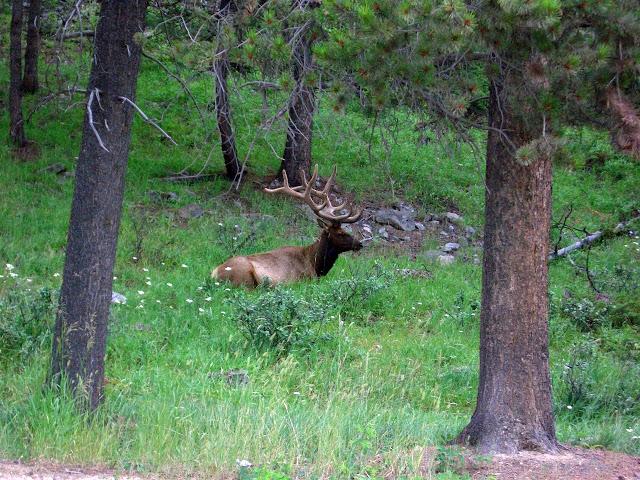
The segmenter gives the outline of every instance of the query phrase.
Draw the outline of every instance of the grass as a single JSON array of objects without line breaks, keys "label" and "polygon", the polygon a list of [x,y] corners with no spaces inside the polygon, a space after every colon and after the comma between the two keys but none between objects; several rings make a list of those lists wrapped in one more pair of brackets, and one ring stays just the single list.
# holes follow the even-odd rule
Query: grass
[{"label": "grass", "polygon": [[[92,419],[76,415],[69,400],[42,390],[49,354],[46,342],[27,351],[0,350],[0,456],[88,464],[101,463],[125,470],[204,475],[237,471],[236,459],[245,459],[260,467],[259,478],[378,478],[391,469],[409,478],[419,473],[421,446],[443,445],[465,425],[473,411],[477,385],[478,319],[481,267],[461,260],[446,268],[423,262],[378,243],[359,254],[342,256],[326,279],[286,287],[299,299],[333,298],[348,278],[363,283],[380,264],[388,274],[385,287],[354,306],[335,302],[311,329],[318,341],[309,349],[295,349],[281,357],[251,346],[235,322],[235,292],[207,281],[210,270],[231,254],[264,251],[281,245],[311,243],[318,230],[291,201],[260,194],[250,179],[237,194],[221,179],[187,185],[164,182],[160,177],[179,170],[219,172],[222,164],[217,143],[206,136],[216,128],[210,112],[202,126],[187,98],[154,64],[144,61],[137,100],[180,143],[170,148],[153,128],[135,119],[113,290],[127,295],[127,305],[113,305],[106,365],[107,386],[104,404]],[[561,441],[640,454],[639,367],[640,336],[628,310],[622,311],[623,324],[614,325],[608,312],[592,330],[580,329],[566,293],[575,301],[595,298],[584,275],[563,259],[551,264],[551,363],[558,435]],[[43,155],[34,163],[14,161],[5,142],[0,147],[0,270],[9,262],[16,269],[0,271],[0,321],[9,325],[53,322],[50,310],[30,309],[42,288],[59,288],[73,184],[41,169],[58,161],[72,171],[79,148],[82,113],[77,107],[62,115],[53,102],[39,110],[27,126],[27,136],[39,144]],[[322,103],[317,119],[314,153],[324,175],[337,163],[340,184],[358,197],[388,205],[401,198],[415,204],[422,214],[461,211],[468,225],[482,229],[483,201],[482,163],[467,147],[435,142],[417,147],[411,116],[397,111],[398,130],[371,132],[371,120],[352,111],[337,115]],[[611,152],[606,136],[575,130],[566,132],[565,157],[554,171],[554,220],[572,204],[571,224],[591,230],[614,224],[639,206],[640,165]],[[589,259],[594,278],[615,304],[633,300],[639,278],[637,240],[621,237],[592,248]],[[260,98],[244,90],[233,98],[240,154],[247,155],[260,115]],[[257,178],[275,172],[278,162],[271,151],[282,149],[284,125],[280,124],[256,141],[249,155],[251,170]],[[175,217],[178,209],[194,202],[205,208],[205,216],[184,222]],[[192,82],[194,93],[203,106],[213,96],[207,78]],[[394,272],[399,268],[424,268],[431,272],[431,278],[404,278]],[[150,198],[149,191],[175,191],[179,199],[159,203]],[[227,371],[245,371],[250,381],[245,385],[226,381]],[[596,170],[587,168],[589,157],[602,153],[608,161]],[[432,473],[433,478],[460,478],[454,472]],[[585,264],[586,252],[575,254],[576,264]],[[6,114],[0,120],[0,131],[8,131]],[[256,302],[262,291],[245,294]],[[386,148],[381,136],[395,136]],[[7,76],[2,66],[0,81],[4,88]],[[176,99],[165,110],[166,99]]]}]

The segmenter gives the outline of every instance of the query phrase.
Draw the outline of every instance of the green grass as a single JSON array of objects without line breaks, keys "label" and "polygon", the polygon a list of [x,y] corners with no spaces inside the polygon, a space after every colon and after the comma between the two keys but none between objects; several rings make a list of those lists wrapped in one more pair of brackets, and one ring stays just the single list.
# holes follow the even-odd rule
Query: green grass
[{"label": "green grass", "polygon": [[[250,179],[240,191],[224,195],[230,186],[222,179],[188,185],[164,182],[159,178],[179,170],[220,172],[222,163],[216,141],[206,138],[216,127],[210,112],[203,127],[185,94],[154,65],[144,61],[137,101],[178,141],[179,147],[168,146],[153,128],[135,119],[113,290],[127,295],[128,304],[113,306],[107,357],[105,402],[93,419],[76,416],[69,400],[42,390],[48,363],[47,344],[28,354],[0,352],[0,457],[31,459],[38,458],[156,472],[214,474],[237,470],[236,459],[246,459],[262,467],[264,479],[277,472],[285,477],[380,478],[389,468],[410,478],[418,472],[421,446],[443,445],[465,425],[473,410],[477,385],[478,319],[481,267],[461,260],[448,268],[427,264],[379,244],[354,255],[344,255],[325,279],[289,287],[298,297],[331,296],[343,279],[365,279],[379,262],[389,274],[388,285],[355,309],[334,304],[327,318],[317,320],[316,334],[330,336],[310,351],[295,350],[282,358],[254,349],[241,334],[234,320],[234,292],[208,281],[209,270],[232,254],[258,252],[286,244],[311,243],[318,230],[292,202],[260,193]],[[551,265],[551,360],[558,434],[561,441],[640,454],[638,326],[602,324],[592,331],[581,331],[566,310],[565,290],[575,299],[594,298],[585,276],[563,259]],[[482,229],[483,201],[482,161],[468,147],[434,142],[417,148],[412,116],[398,111],[399,129],[374,132],[370,159],[368,150],[372,121],[353,111],[337,115],[322,103],[316,122],[314,153],[324,175],[337,163],[340,183],[360,200],[373,199],[385,205],[406,198],[424,213],[461,212],[469,225]],[[27,313],[7,303],[10,294],[22,296],[28,306],[41,287],[59,288],[73,184],[40,169],[57,161],[72,169],[79,150],[82,113],[77,107],[62,115],[53,103],[40,109],[27,127],[27,136],[39,144],[43,155],[34,163],[14,161],[5,142],[0,145],[0,300],[0,319],[7,321]],[[572,224],[589,229],[612,226],[639,206],[640,165],[611,152],[605,135],[568,131],[567,159],[554,171],[554,219],[573,205]],[[589,262],[597,283],[619,303],[638,295],[638,240],[618,237],[592,249]],[[248,90],[233,98],[240,154],[246,156],[260,116],[260,99]],[[282,150],[284,125],[280,124],[257,141],[249,155],[251,172],[259,177],[275,172],[278,162],[271,149]],[[174,216],[178,208],[196,202],[206,210],[205,216],[182,223]],[[193,81],[193,90],[202,106],[212,97],[209,77]],[[250,382],[244,386],[229,384],[221,373],[234,369],[247,370]],[[597,172],[585,169],[586,160],[593,151],[603,152],[610,158]],[[398,267],[430,269],[431,278],[403,278],[394,273]],[[154,204],[148,191],[176,191],[178,201]],[[572,394],[566,366],[578,358],[571,381],[582,386],[582,397]],[[631,280],[617,285],[620,265]],[[6,262],[15,266],[15,279],[3,270]],[[434,478],[457,478],[453,472],[434,474]],[[0,120],[0,131],[8,131],[6,114]],[[397,139],[385,147],[380,135]],[[584,264],[585,252],[575,255],[577,264]],[[0,79],[6,85],[4,65]],[[164,111],[167,98],[174,102]]]}]

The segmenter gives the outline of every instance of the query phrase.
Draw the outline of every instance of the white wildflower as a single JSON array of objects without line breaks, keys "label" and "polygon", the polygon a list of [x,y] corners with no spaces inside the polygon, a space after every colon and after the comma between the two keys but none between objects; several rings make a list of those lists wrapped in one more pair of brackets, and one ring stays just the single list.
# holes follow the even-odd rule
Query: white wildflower
[{"label": "white wildflower", "polygon": [[188,303],[193,303],[193,300],[189,298],[187,298],[186,301]]},{"label": "white wildflower", "polygon": [[140,290],[136,292],[140,295],[144,295],[145,292],[141,290]]},{"label": "white wildflower", "polygon": [[199,306],[198,311],[202,313],[206,311],[202,308],[200,307]]},{"label": "white wildflower", "polygon": [[566,408],[570,410],[574,409],[573,408],[571,405],[567,405],[567,407]]},{"label": "white wildflower", "polygon": [[151,282],[149,281],[144,282],[147,284],[145,285],[151,286]]},{"label": "white wildflower", "polygon": [[207,297],[206,296],[205,301],[210,302],[212,299],[212,297]]},{"label": "white wildflower", "polygon": [[61,274],[57,272],[52,275],[55,277],[59,277],[60,275]]},{"label": "white wildflower", "polygon": [[150,269],[146,268],[141,269],[145,272],[149,272],[149,270]]},{"label": "white wildflower", "polygon": [[7,263],[6,266],[6,270],[11,271],[15,268],[13,264]]},{"label": "white wildflower", "polygon": [[173,284],[169,282],[168,282],[165,284],[169,287],[173,287]]},{"label": "white wildflower", "polygon": [[185,264],[181,264],[181,267],[183,268],[187,268],[189,267]]}]

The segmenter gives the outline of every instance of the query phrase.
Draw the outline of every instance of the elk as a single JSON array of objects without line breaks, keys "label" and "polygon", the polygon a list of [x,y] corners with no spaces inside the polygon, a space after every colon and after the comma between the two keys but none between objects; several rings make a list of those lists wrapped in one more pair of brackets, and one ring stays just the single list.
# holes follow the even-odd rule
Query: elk
[{"label": "elk", "polygon": [[332,205],[329,194],[336,176],[336,167],[322,190],[315,190],[314,186],[318,175],[318,166],[316,165],[310,180],[306,180],[306,175],[302,174],[303,185],[291,188],[286,174],[283,170],[283,187],[263,189],[268,193],[282,193],[304,201],[317,217],[322,230],[318,239],[313,244],[306,246],[287,246],[263,253],[246,256],[237,256],[230,258],[211,272],[211,278],[228,281],[237,286],[245,286],[254,287],[264,283],[277,284],[324,276],[328,273],[341,253],[349,251],[359,251],[362,247],[362,243],[341,228],[341,224],[357,222],[362,213],[361,209],[354,212],[352,205],[346,201],[336,206]]}]

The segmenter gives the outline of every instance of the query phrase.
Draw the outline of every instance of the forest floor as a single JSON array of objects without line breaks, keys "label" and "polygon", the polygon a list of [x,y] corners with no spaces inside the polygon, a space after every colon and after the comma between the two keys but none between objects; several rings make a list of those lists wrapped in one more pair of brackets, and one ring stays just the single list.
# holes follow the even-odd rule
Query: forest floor
[{"label": "forest floor", "polygon": [[[479,459],[471,453],[462,453],[458,456],[450,458],[446,465],[439,465],[438,448],[428,447],[424,452],[421,478],[440,478],[438,470],[444,467],[449,472],[447,478],[451,478],[451,472],[455,472],[456,478],[479,480],[489,479],[512,480],[640,480],[640,458],[622,453],[596,449],[569,447],[558,455],[543,454],[532,452],[524,452],[514,455],[496,455],[490,458]],[[81,467],[49,462],[31,462],[27,463],[0,461],[0,480],[105,480],[109,479],[132,480],[175,478],[197,478],[199,475],[175,473],[163,475],[151,474],[125,473],[99,467]],[[257,478],[250,474],[226,473],[219,472],[218,474],[207,474],[206,478],[234,479]],[[406,478],[401,472],[391,471],[384,472],[382,479],[388,480]]]}]

